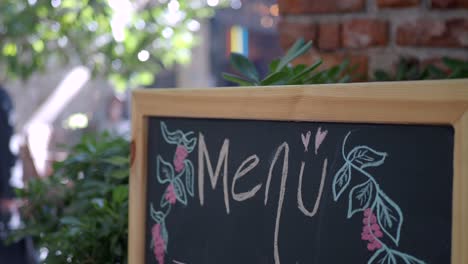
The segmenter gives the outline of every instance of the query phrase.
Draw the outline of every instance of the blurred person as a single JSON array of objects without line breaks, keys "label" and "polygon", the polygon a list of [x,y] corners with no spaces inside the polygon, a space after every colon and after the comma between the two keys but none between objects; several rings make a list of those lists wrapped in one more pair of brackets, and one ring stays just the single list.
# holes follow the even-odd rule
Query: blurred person
[{"label": "blurred person", "polygon": [[34,263],[32,255],[32,245],[30,240],[21,240],[13,244],[6,245],[5,240],[15,221],[19,224],[18,204],[14,194],[14,190],[10,183],[13,168],[16,162],[16,156],[11,152],[10,143],[14,132],[12,116],[13,112],[13,104],[11,98],[3,87],[0,86],[0,263],[17,264],[29,264]]}]

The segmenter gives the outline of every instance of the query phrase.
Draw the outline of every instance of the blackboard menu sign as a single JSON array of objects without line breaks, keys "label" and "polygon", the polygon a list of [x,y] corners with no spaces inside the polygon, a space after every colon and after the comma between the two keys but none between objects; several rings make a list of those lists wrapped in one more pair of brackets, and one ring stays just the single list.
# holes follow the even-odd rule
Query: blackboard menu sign
[{"label": "blackboard menu sign", "polygon": [[188,90],[134,91],[133,118],[132,164],[130,194],[129,263],[179,264],[290,263],[328,264],[333,263],[405,264],[468,263],[468,113],[468,84],[466,80],[430,82],[407,82],[388,84],[358,84],[327,86]]}]

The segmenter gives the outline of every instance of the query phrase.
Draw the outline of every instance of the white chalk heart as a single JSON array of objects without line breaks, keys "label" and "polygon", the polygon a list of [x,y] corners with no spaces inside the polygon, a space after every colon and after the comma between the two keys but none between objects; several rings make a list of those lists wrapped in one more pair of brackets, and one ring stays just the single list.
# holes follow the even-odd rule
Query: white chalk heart
[{"label": "white chalk heart", "polygon": [[327,130],[322,131],[321,128],[322,127],[319,127],[315,136],[315,154],[317,154],[318,150],[318,149],[324,140],[328,132]]},{"label": "white chalk heart", "polygon": [[306,153],[308,151],[308,147],[310,139],[311,133],[312,132],[308,131],[305,136],[301,133],[302,142],[304,146],[305,150]]}]

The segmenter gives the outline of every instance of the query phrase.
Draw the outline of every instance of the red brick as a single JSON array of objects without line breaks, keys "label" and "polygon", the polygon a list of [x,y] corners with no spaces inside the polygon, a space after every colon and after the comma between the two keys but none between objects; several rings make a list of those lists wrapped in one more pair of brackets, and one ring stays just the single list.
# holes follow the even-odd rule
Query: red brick
[{"label": "red brick", "polygon": [[445,21],[438,20],[418,20],[400,25],[397,29],[397,44],[405,46],[421,46],[444,47],[468,47],[468,19],[453,19]]},{"label": "red brick", "polygon": [[280,41],[281,45],[285,50],[289,49],[296,40],[302,38],[307,41],[311,40],[315,42],[316,39],[317,27],[315,24],[301,23],[296,23],[283,20],[278,24],[278,28],[280,35]]},{"label": "red brick", "polygon": [[374,46],[382,46],[388,44],[388,22],[380,20],[374,19],[356,19],[354,20],[347,21],[343,23],[342,35],[343,46],[349,48],[360,48]]},{"label": "red brick", "polygon": [[432,0],[431,3],[431,7],[434,8],[468,8],[468,0]]},{"label": "red brick", "polygon": [[324,23],[319,25],[318,32],[318,45],[319,49],[324,50],[335,50],[340,48],[341,44],[341,25],[338,23]]},{"label": "red brick", "polygon": [[456,5],[456,0],[432,0],[431,3],[431,7],[434,8],[446,8],[455,7]]},{"label": "red brick", "polygon": [[377,0],[377,3],[378,7],[383,8],[387,7],[392,8],[396,8],[414,6],[419,5],[420,1],[418,0]]},{"label": "red brick", "polygon": [[282,14],[300,14],[323,13],[333,13],[354,12],[363,10],[365,7],[365,0],[278,0],[280,12]]}]

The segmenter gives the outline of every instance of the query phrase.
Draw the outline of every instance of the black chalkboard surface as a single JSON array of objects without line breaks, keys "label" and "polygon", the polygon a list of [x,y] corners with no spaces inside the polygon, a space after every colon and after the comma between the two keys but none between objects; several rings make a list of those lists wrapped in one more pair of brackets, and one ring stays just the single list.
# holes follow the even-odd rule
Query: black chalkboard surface
[{"label": "black chalkboard surface", "polygon": [[452,126],[406,125],[391,125],[206,119],[164,118],[150,117],[148,123],[147,156],[146,263],[223,264],[256,263],[300,263],[323,264],[346,263],[408,263],[451,264],[452,200],[454,132]]}]

